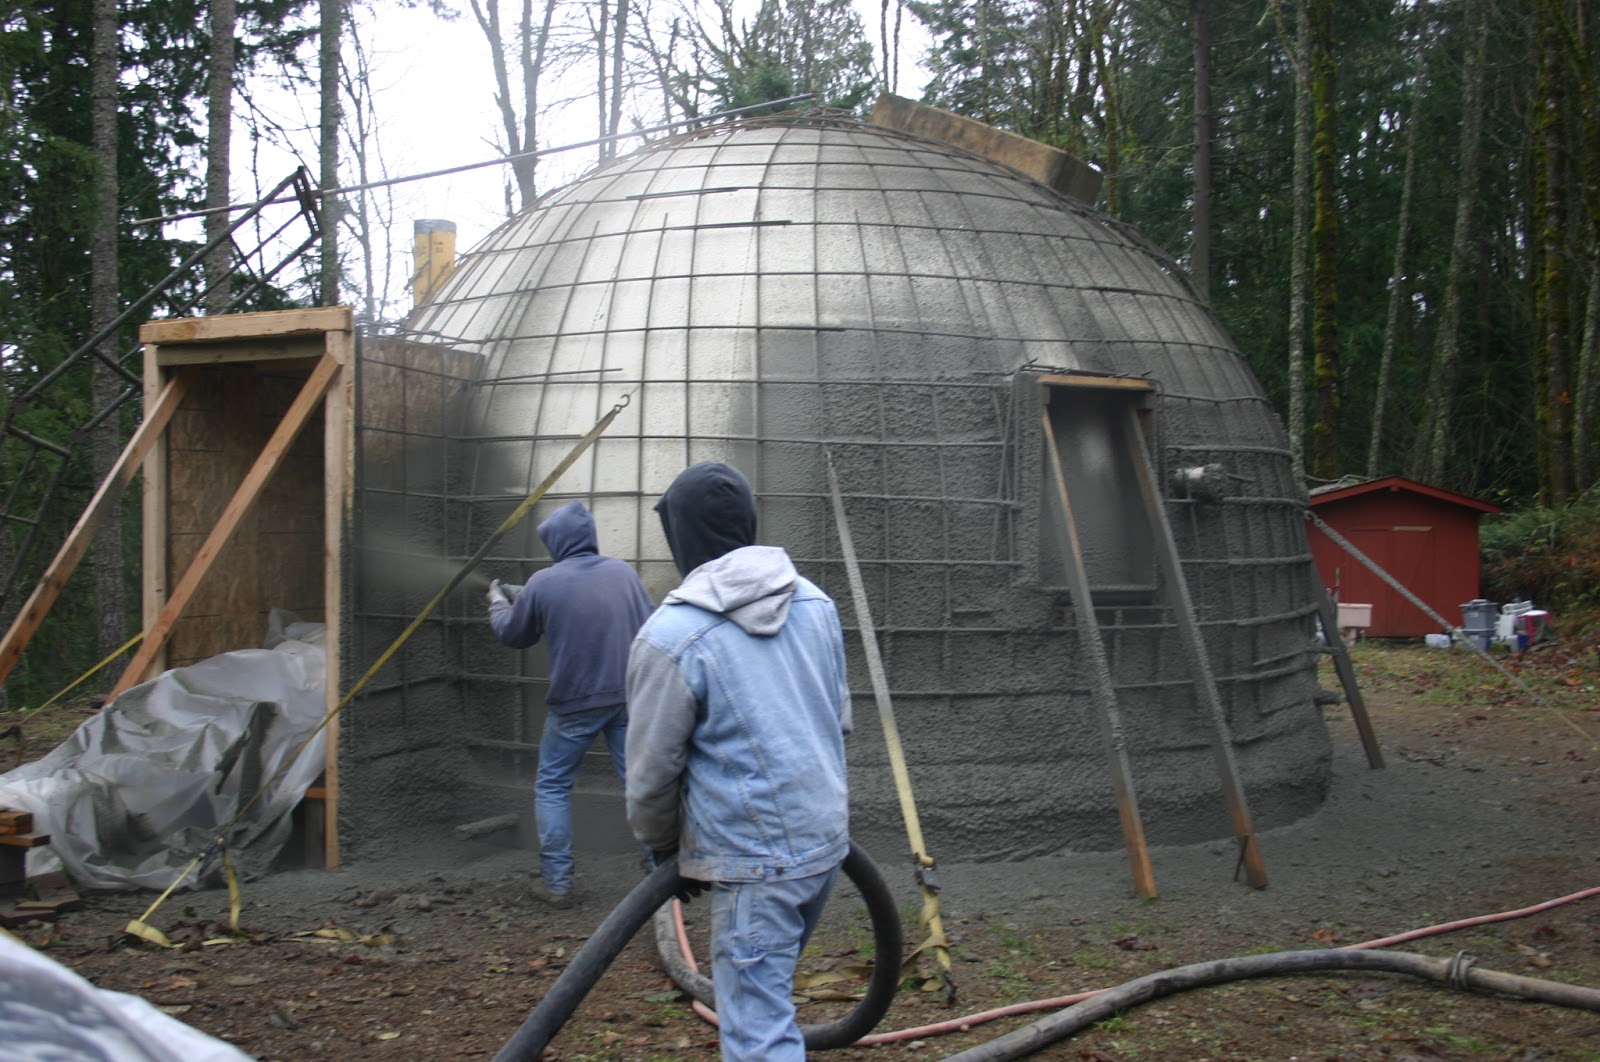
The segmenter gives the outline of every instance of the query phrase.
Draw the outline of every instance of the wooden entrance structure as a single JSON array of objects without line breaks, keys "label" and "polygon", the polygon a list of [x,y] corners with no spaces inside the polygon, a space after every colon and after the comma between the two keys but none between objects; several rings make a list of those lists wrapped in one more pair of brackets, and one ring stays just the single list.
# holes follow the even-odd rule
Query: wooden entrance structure
[{"label": "wooden entrance structure", "polygon": [[[84,555],[107,511],[143,468],[143,639],[112,691],[112,698],[164,670],[261,643],[272,607],[326,624],[326,710],[331,717],[339,698],[343,559],[353,485],[353,391],[356,341],[349,307],[333,307],[150,322],[139,329],[144,351],[145,416],[0,644],[0,681],[10,672]],[[338,867],[338,727],[336,715],[327,723],[324,780],[307,795],[322,806],[322,860],[329,869]]]},{"label": "wooden entrance structure", "polygon": [[[178,379],[188,383],[168,427],[144,461],[142,644],[114,689],[113,696],[161,671],[227,651],[260,644],[270,608],[283,608],[326,626],[326,710],[331,713],[339,699],[343,560],[353,480],[353,393],[355,341],[350,307],[334,307],[152,322],[141,327],[147,409]],[[338,721],[335,716],[327,724],[322,806],[324,865],[338,867]]]}]

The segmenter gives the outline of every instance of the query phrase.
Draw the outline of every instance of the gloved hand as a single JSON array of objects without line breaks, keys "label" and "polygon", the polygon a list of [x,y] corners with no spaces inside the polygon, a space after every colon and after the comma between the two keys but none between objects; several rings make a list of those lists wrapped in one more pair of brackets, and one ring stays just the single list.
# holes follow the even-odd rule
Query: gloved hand
[{"label": "gloved hand", "polygon": [[498,579],[493,579],[490,583],[486,596],[488,602],[491,607],[497,602],[509,605],[511,600]]},{"label": "gloved hand", "polygon": [[[674,895],[681,904],[688,904],[695,897],[700,895],[710,887],[710,883],[702,880],[686,877],[679,874]],[[665,863],[676,862],[677,856],[677,847],[666,849],[658,849],[653,852],[654,864],[658,867]]]}]

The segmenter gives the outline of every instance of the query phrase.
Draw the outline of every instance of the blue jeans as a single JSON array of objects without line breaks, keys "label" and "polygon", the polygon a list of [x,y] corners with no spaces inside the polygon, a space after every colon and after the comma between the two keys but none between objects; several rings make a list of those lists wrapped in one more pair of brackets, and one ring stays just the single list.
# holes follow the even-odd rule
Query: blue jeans
[{"label": "blue jeans", "polygon": [[618,704],[563,714],[548,713],[543,730],[535,788],[535,812],[540,844],[540,865],[545,887],[554,894],[571,891],[574,867],[571,807],[571,794],[583,758],[599,735],[604,734],[610,757],[619,779],[625,779],[625,748],[628,718],[626,706]]},{"label": "blue jeans", "polygon": [[712,969],[723,1062],[784,1062],[806,1058],[792,997],[797,960],[816,927],[839,871],[838,866],[824,873],[807,877],[756,882],[718,882],[712,889]]}]

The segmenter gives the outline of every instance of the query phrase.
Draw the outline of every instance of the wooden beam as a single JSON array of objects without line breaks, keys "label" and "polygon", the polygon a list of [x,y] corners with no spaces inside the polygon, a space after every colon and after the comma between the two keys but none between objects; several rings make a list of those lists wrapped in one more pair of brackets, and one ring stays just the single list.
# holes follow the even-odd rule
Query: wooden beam
[{"label": "wooden beam", "polygon": [[1100,721],[1103,742],[1111,768],[1114,795],[1123,832],[1136,894],[1142,898],[1156,898],[1157,889],[1140,816],[1125,744],[1116,693],[1092,601],[1090,585],[1066,483],[1063,465],[1047,404],[1041,409],[1043,437],[1052,467],[1056,491],[1063,517],[1068,586],[1077,618],[1080,657],[1088,664],[1090,685]]},{"label": "wooden beam", "polygon": [[90,547],[94,533],[121,496],[170,420],[190,386],[191,373],[179,373],[166,384],[103,481],[0,643],[0,683],[8,677],[31,639],[64,589],[68,580]]},{"label": "wooden beam", "polygon": [[322,355],[322,344],[314,342],[312,337],[293,337],[278,342],[256,343],[243,341],[191,346],[184,345],[159,347],[158,362],[163,367],[189,365],[274,363],[274,369],[281,363],[286,368],[292,368],[296,362],[303,362],[308,367],[313,366]]},{"label": "wooden beam", "polygon": [[154,623],[145,633],[144,641],[109,696],[112,700],[143,679],[146,669],[163,647],[201,581],[315,410],[342,366],[332,358],[325,358],[308,379],[221,515]]},{"label": "wooden beam", "polygon": [[1065,373],[1039,376],[1039,384],[1047,386],[1070,386],[1076,388],[1101,388],[1154,393],[1154,385],[1147,379],[1132,377],[1118,377],[1084,373]]},{"label": "wooden beam", "polygon": [[1327,593],[1314,563],[1308,565],[1312,589],[1324,635],[1335,664],[1335,669],[1346,695],[1370,768],[1384,768],[1385,762],[1347,650],[1339,636],[1336,610]]},{"label": "wooden beam", "polygon": [[[338,870],[341,861],[338,822],[340,806],[340,738],[341,664],[343,589],[343,567],[342,550],[354,481],[353,404],[353,370],[345,367],[331,383],[324,405],[324,568],[323,579],[326,662],[325,725],[323,864],[327,870]],[[354,365],[353,333],[344,331],[327,333],[325,356],[346,367]]]},{"label": "wooden beam", "polygon": [[353,326],[352,309],[346,306],[307,309],[298,309],[175,319],[149,322],[139,328],[139,341],[144,344],[166,345],[237,340],[255,340],[299,336],[314,337],[331,332],[350,332]]},{"label": "wooden beam", "polygon": [[[141,630],[151,629],[165,604],[169,578],[168,437],[163,432],[144,461],[142,481],[141,602]],[[158,364],[158,348],[150,343],[143,347],[145,405],[147,409],[153,405],[163,386],[164,374]],[[145,671],[152,674],[165,669],[166,653],[164,648],[149,661]]]},{"label": "wooden beam", "polygon": [[1264,864],[1235,759],[1231,735],[1193,607],[1180,556],[1158,491],[1151,458],[1136,411],[1129,407],[1122,418],[1123,443],[1130,448],[1139,489],[1155,539],[1156,553],[1169,591],[1171,606],[1194,682],[1195,693],[1204,706],[1213,731],[1212,744],[1242,862],[1249,884],[1260,889],[1268,884]]}]

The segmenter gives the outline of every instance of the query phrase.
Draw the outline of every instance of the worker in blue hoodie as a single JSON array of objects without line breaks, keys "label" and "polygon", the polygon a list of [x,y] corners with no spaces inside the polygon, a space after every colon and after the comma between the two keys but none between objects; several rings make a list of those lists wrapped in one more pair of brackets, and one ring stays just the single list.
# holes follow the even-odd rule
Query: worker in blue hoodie
[{"label": "worker in blue hoodie", "polygon": [[548,659],[547,715],[540,743],[535,791],[542,883],[534,893],[554,907],[570,907],[574,872],[571,795],[582,759],[599,735],[603,734],[618,778],[625,778],[625,752],[629,718],[626,693],[626,666],[630,642],[653,608],[649,596],[634,569],[622,560],[599,554],[594,516],[580,501],[573,501],[557,510],[538,526],[538,533],[554,563],[534,573],[524,587],[506,587],[494,579],[488,591],[488,617],[498,641],[514,649],[527,648],[545,639]]},{"label": "worker in blue hoodie", "polygon": [[681,472],[656,506],[675,562],[684,578],[640,630],[629,655],[628,690],[632,723],[627,757],[626,812],[635,837],[654,852],[658,863],[675,860],[687,895],[709,884],[712,898],[712,968],[724,1061],[784,1062],[805,1057],[791,996],[796,962],[815,927],[850,845],[844,740],[852,725],[841,625],[833,600],[797,572],[785,549],[756,544],[756,509],[750,485],[740,471],[722,463],[700,463]]}]

